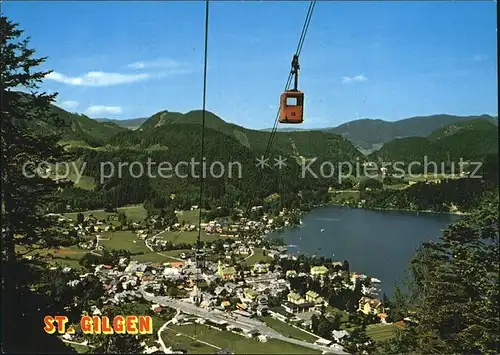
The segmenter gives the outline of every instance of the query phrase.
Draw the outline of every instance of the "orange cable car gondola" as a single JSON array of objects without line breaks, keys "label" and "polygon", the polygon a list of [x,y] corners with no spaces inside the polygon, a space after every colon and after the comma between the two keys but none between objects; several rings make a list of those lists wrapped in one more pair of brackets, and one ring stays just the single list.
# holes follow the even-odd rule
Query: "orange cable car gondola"
[{"label": "orange cable car gondola", "polygon": [[294,55],[292,62],[292,70],[291,72],[294,77],[294,88],[291,90],[287,90],[281,94],[280,101],[280,108],[279,123],[288,124],[299,124],[303,123],[303,115],[304,97],[304,93],[298,90],[298,72],[300,68],[298,60],[298,55]]}]

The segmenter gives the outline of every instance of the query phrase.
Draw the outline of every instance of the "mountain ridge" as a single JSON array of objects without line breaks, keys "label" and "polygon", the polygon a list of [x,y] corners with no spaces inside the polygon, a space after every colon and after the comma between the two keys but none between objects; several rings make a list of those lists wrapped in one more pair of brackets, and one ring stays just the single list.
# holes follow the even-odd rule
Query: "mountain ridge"
[{"label": "mountain ridge", "polygon": [[[478,122],[486,128],[486,124],[498,126],[498,116],[485,115],[463,116],[458,116],[446,114],[438,114],[429,116],[417,116],[391,122],[378,119],[365,118],[344,123],[336,127],[330,128],[309,129],[298,127],[278,127],[273,144],[283,151],[292,151],[295,156],[318,154],[326,154],[327,150],[337,149],[341,146],[346,149],[351,157],[357,156],[345,142],[352,144],[354,148],[365,155],[369,155],[391,141],[409,137],[427,137],[432,141],[431,133],[436,135],[449,133],[454,130],[476,130],[475,123]],[[75,143],[80,142],[92,146],[104,146],[116,135],[132,130],[141,131],[168,127],[173,128],[179,124],[201,124],[202,110],[193,110],[186,113],[172,112],[165,110],[156,113],[149,117],[145,117],[125,120],[116,120],[104,118],[91,118],[83,114],[69,112],[58,106],[53,104],[52,111],[61,117],[66,124],[60,131],[63,141],[69,141]],[[244,146],[261,148],[268,143],[270,129],[250,129],[226,121],[210,111],[206,111],[206,127],[215,129],[235,138]],[[47,133],[56,133],[53,128],[46,125],[41,122],[36,121],[29,124],[36,130]],[[8,95],[24,94],[20,92],[8,92]],[[321,148],[322,143],[327,144],[327,148]],[[488,141],[492,137],[485,137]],[[435,131],[445,130],[441,133]]]},{"label": "mountain ridge", "polygon": [[[310,128],[278,126],[277,132],[308,132],[321,131],[339,134],[351,141],[363,154],[367,155],[381,148],[383,144],[395,139],[407,137],[425,137],[437,129],[462,121],[472,120],[485,118],[491,122],[498,125],[498,116],[494,116],[487,114],[464,116],[445,114],[436,114],[427,116],[413,116],[394,121],[389,121],[378,119],[364,118],[346,122],[334,127],[314,128]],[[104,119],[95,119],[101,122],[112,122],[120,126],[130,129],[137,129],[152,117],[162,113],[173,113],[166,110],[154,114],[150,117],[121,120]],[[265,128],[263,129],[250,129],[253,131],[270,132],[273,128]],[[178,115],[188,115],[192,112],[201,111],[199,110],[195,110],[185,113],[181,113],[177,112]],[[238,125],[225,121],[227,124],[239,127]]]},{"label": "mountain ridge", "polygon": [[[299,132],[278,132],[274,135],[272,148],[296,157],[306,156],[311,157],[324,157],[335,158],[340,160],[362,158],[362,154],[346,139],[337,134],[319,131],[301,131]],[[201,125],[203,114],[202,110],[193,110],[184,114],[177,112],[161,111],[153,115],[136,130],[123,133],[112,138],[112,144],[125,141],[123,137],[127,136],[126,141],[136,144],[140,142],[144,149],[161,142],[161,134],[165,135],[171,131],[184,126]],[[215,114],[207,111],[205,115],[205,128],[220,132],[236,140],[243,146],[252,150],[265,151],[270,137],[270,132],[250,129],[227,122]]]},{"label": "mountain ridge", "polygon": [[415,116],[392,122],[376,119],[363,119],[347,122],[334,128],[325,129],[325,130],[340,134],[347,138],[356,145],[365,150],[372,151],[376,150],[383,144],[397,138],[412,137],[426,137],[434,131],[440,128],[462,121],[477,119],[486,119],[498,125],[498,116],[493,116],[484,114],[472,116],[460,116],[445,114],[436,114],[429,116]]},{"label": "mountain ridge", "polygon": [[[415,116],[396,121],[386,121],[379,119],[373,119],[365,118],[344,123],[336,127],[328,128],[309,129],[297,127],[278,127],[276,132],[274,145],[279,145],[282,150],[298,150],[299,157],[304,148],[303,144],[298,144],[285,143],[284,141],[292,142],[303,135],[319,139],[321,132],[342,137],[352,143],[354,147],[364,155],[368,155],[382,148],[385,144],[397,139],[413,137],[426,137],[437,130],[446,128],[451,125],[457,125],[463,128],[460,122],[474,122],[478,120],[485,120],[492,124],[498,125],[498,117],[489,115],[460,116],[445,114],[437,114],[429,116]],[[269,133],[272,129],[250,129],[228,122],[208,110],[206,116],[206,128],[212,128],[234,137],[247,147],[258,145],[254,142],[260,140],[267,140],[264,133]],[[162,110],[145,119],[140,119],[142,125],[134,129],[141,131],[171,126],[170,129],[179,124],[201,124],[202,110],[194,110],[184,113]],[[318,149],[306,149],[307,153],[322,151]]]},{"label": "mountain ridge", "polygon": [[397,138],[386,143],[377,151],[370,154],[369,158],[373,160],[392,161],[421,161],[425,155],[429,161],[439,162],[450,161],[459,161],[460,157],[466,160],[481,160],[485,157],[491,154],[498,154],[498,126],[485,118],[464,120],[440,128],[432,132],[425,137],[419,137],[415,136],[411,137]]}]

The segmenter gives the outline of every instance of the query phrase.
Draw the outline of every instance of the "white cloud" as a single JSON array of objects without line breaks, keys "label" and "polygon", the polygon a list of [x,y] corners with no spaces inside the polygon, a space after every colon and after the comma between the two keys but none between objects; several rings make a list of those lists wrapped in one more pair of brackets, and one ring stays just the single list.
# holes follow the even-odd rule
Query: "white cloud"
[{"label": "white cloud", "polygon": [[130,68],[138,69],[155,68],[177,68],[181,66],[181,63],[171,59],[156,59],[158,60],[142,61],[137,62],[126,65]]},{"label": "white cloud", "polygon": [[78,107],[80,102],[72,100],[67,100],[65,101],[57,102],[57,105],[62,108],[68,110],[74,109]]},{"label": "white cloud", "polygon": [[86,110],[86,114],[93,116],[108,114],[120,114],[122,111],[122,107],[118,106],[112,106],[96,105],[92,105]]},{"label": "white cloud", "polygon": [[80,76],[74,77],[67,76],[58,72],[53,72],[47,75],[46,78],[52,80],[69,85],[78,86],[110,86],[134,82],[147,79],[151,76],[145,73],[139,74],[127,74],[103,72],[96,71],[98,72],[89,72]]},{"label": "white cloud", "polygon": [[364,75],[359,75],[351,77],[345,76],[342,79],[342,83],[360,82],[362,82],[368,80]]}]

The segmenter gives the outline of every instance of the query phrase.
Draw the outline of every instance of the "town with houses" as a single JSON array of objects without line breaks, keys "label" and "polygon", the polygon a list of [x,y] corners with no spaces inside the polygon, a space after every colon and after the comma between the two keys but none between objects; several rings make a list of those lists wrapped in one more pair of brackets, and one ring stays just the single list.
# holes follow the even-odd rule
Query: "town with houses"
[{"label": "town with houses", "polygon": [[[160,230],[149,226],[158,225],[154,218],[150,218],[147,224],[131,223],[125,227],[117,227],[108,219],[99,219],[90,214],[78,222],[63,215],[54,215],[62,225],[74,230],[84,239],[77,245],[91,254],[102,257],[104,234],[131,228],[136,236],[135,244],[142,243],[151,251],[159,255],[155,261],[132,260],[133,256],[121,256],[112,264],[92,264],[88,271],[68,283],[73,287],[90,275],[98,276],[106,292],[101,305],[141,302],[148,303],[148,312],[159,316],[169,314],[161,328],[171,325],[200,324],[224,332],[232,332],[263,344],[272,339],[286,342],[321,353],[345,353],[344,344],[350,337],[349,327],[354,321],[382,326],[405,325],[406,321],[393,322],[388,315],[389,310],[380,298],[380,279],[350,271],[347,261],[336,261],[323,258],[307,258],[289,252],[287,246],[269,240],[266,236],[270,231],[294,223],[284,210],[275,219],[264,216],[258,220],[241,219],[233,224],[218,218],[201,224],[205,235],[217,235],[221,237],[202,243],[203,247],[197,250],[194,244],[183,245],[179,255],[162,258],[162,251],[176,249],[176,244],[162,238],[163,231],[197,232],[197,225],[188,223],[175,223]],[[166,343],[161,334],[162,329],[154,329],[153,337],[143,344],[145,353],[187,353],[187,349]],[[91,347],[92,345],[83,333],[63,335],[65,341]],[[307,336],[308,341],[280,332],[280,328],[291,329]],[[101,310],[94,305],[87,313],[100,316]],[[51,268],[71,272],[71,267],[58,265]],[[351,296],[356,302],[347,306],[341,303]],[[232,353],[232,349],[214,349],[214,353]],[[317,324],[325,321],[329,326]],[[276,328],[276,322],[283,324]]]}]

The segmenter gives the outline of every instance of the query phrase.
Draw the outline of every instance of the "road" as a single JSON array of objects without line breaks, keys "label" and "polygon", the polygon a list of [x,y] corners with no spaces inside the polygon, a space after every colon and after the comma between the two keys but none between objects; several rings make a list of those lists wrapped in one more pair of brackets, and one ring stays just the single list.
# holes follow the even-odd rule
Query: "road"
[{"label": "road", "polygon": [[264,276],[266,277],[261,277],[257,276],[257,277],[248,278],[247,277],[246,282],[250,284],[254,283],[271,282],[276,280],[276,277],[274,276],[270,277]]},{"label": "road", "polygon": [[250,258],[254,255],[254,250],[253,248],[249,248],[251,249],[251,253],[246,257],[245,256],[244,261],[248,260]]},{"label": "road", "polygon": [[174,317],[169,320],[165,323],[160,328],[157,333],[158,338],[158,342],[161,346],[164,353],[167,353],[167,347],[164,342],[163,338],[161,336],[161,332],[164,331],[173,320],[176,317],[180,314],[180,310],[177,310],[177,312]]},{"label": "road", "polygon": [[90,348],[95,348],[95,346],[94,345],[90,345],[85,343],[81,343],[61,338],[62,341],[69,344],[77,345]]},{"label": "road", "polygon": [[178,334],[180,334],[202,344],[204,344],[215,349],[220,350],[221,348],[215,345],[201,340],[187,334],[180,332],[177,330],[169,327],[165,327],[165,329],[168,329],[174,331]]},{"label": "road", "polygon": [[248,330],[255,329],[261,334],[274,339],[283,341],[300,346],[334,354],[346,354],[346,353],[330,349],[330,348],[314,344],[291,338],[286,337],[280,333],[269,327],[264,323],[260,321],[236,315],[231,315],[225,312],[214,310],[209,310],[199,307],[194,304],[181,300],[163,296],[154,296],[141,289],[139,289],[144,299],[155,303],[175,309],[180,310],[185,313],[194,315],[198,317],[207,319],[212,321],[219,322],[223,321],[235,327]]},{"label": "road", "polygon": [[98,234],[96,237],[96,244],[94,250],[93,249],[90,253],[100,257],[102,257],[102,254],[98,253],[99,241],[102,240],[109,240],[109,238],[101,238]]},{"label": "road", "polygon": [[155,252],[159,255],[165,257],[183,262],[184,260],[179,258],[167,255],[160,252],[156,252],[153,247],[150,246],[148,242],[149,242],[149,240],[155,237],[157,237],[164,233],[165,233],[165,231],[161,231],[152,237],[144,240],[145,245],[150,251]]}]

